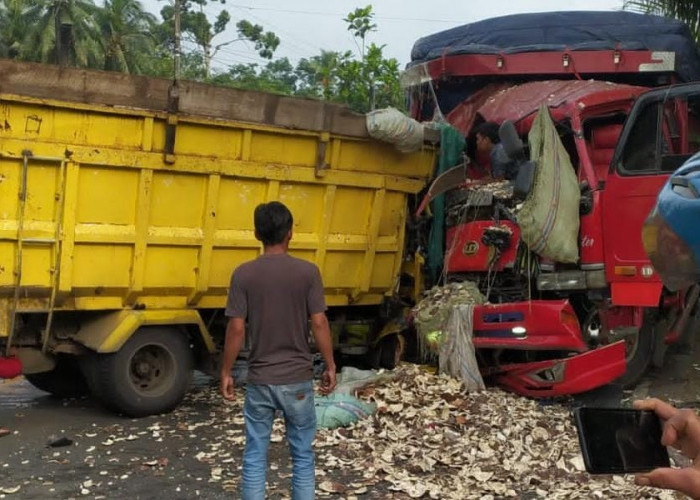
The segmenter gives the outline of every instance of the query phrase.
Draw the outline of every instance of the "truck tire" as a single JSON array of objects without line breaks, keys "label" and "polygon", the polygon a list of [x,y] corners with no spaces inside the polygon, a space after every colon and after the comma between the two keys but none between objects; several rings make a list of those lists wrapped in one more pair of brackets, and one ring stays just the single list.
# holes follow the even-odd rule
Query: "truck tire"
[{"label": "truck tire", "polygon": [[402,336],[398,334],[392,334],[380,339],[376,346],[371,352],[372,360],[371,364],[374,369],[383,368],[392,370],[397,366],[403,353],[405,342]]},{"label": "truck tire", "polygon": [[53,370],[46,372],[27,374],[23,375],[33,386],[58,398],[79,397],[88,394],[89,390],[84,377],[80,370],[76,358],[64,356],[59,356],[56,361],[56,365]]},{"label": "truck tire", "polygon": [[626,358],[627,368],[624,375],[619,378],[615,381],[625,389],[634,388],[646,372],[653,358],[655,342],[656,329],[654,323],[645,321],[640,329],[639,333],[628,340],[626,347]]},{"label": "truck tire", "polygon": [[186,334],[177,329],[162,327],[146,327],[136,332],[117,353],[97,355],[93,358],[92,365],[87,371],[92,378],[90,385],[94,393],[108,408],[132,417],[140,417],[168,412],[180,403],[188,390],[192,379],[193,357]]}]

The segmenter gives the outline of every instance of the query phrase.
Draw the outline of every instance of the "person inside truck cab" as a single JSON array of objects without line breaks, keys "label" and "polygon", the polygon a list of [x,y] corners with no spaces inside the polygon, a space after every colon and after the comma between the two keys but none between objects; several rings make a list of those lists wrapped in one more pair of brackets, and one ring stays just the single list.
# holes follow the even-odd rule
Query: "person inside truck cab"
[{"label": "person inside truck cab", "polygon": [[477,156],[488,156],[490,164],[490,177],[495,180],[513,180],[517,175],[518,169],[516,163],[511,160],[507,155],[500,141],[499,132],[499,125],[493,122],[484,122],[475,127],[474,132],[475,137]]}]

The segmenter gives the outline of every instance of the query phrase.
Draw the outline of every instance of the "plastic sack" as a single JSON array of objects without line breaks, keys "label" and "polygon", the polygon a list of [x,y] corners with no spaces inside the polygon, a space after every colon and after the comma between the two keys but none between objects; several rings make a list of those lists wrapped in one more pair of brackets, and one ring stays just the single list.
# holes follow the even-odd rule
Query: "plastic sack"
[{"label": "plastic sack", "polygon": [[543,103],[540,107],[529,135],[530,153],[531,159],[536,165],[533,187],[516,216],[523,240],[534,253],[556,262],[569,263],[576,263],[579,258],[578,245],[580,188],[569,157],[560,139],[547,107]]},{"label": "plastic sack", "polygon": [[484,390],[485,386],[477,364],[473,342],[473,318],[474,304],[452,306],[444,331],[439,353],[439,373],[451,376],[463,382],[467,392]]},{"label": "plastic sack", "polygon": [[376,407],[374,404],[368,403],[348,394],[335,392],[327,396],[315,396],[315,407],[317,422],[317,428],[331,429],[348,426],[375,413]]},{"label": "plastic sack", "polygon": [[347,366],[342,368],[340,373],[337,378],[337,384],[333,394],[343,393],[352,395],[356,390],[381,379],[389,377],[385,374],[380,374],[375,370],[362,370],[351,366]]},{"label": "plastic sack", "polygon": [[394,108],[386,108],[367,113],[366,118],[366,125],[369,135],[378,140],[394,144],[399,151],[403,153],[409,153],[417,151],[422,148],[424,137],[423,125],[413,119],[406,116],[398,110]]}]

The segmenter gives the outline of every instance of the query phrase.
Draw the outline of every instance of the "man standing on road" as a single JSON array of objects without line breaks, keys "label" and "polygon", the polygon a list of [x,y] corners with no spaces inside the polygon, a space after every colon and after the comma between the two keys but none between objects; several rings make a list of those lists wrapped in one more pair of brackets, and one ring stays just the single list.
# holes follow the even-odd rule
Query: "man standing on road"
[{"label": "man standing on road", "polygon": [[248,382],[244,406],[246,443],[243,461],[242,500],[264,500],[265,494],[268,448],[275,411],[280,410],[284,415],[287,438],[293,462],[292,500],[313,500],[315,492],[315,461],[313,447],[316,425],[313,385],[313,368],[308,336],[309,318],[317,347],[323,356],[326,366],[320,391],[326,395],[335,388],[336,379],[329,325],[325,313],[324,291],[319,270],[314,264],[292,257],[287,253],[292,234],[293,215],[283,203],[271,202],[257,206],[254,213],[255,237],[263,243],[264,251],[261,256],[238,267],[232,275],[226,311],[228,321],[221,375],[221,393],[226,400],[234,400],[234,383],[231,370],[244,342],[247,319],[249,334]]}]

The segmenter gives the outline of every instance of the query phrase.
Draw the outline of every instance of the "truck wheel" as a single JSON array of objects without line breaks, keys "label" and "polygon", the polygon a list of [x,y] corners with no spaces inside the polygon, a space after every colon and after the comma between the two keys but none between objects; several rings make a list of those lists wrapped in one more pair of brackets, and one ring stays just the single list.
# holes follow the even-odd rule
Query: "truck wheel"
[{"label": "truck wheel", "polygon": [[626,360],[627,368],[624,375],[618,378],[616,382],[620,384],[626,389],[630,389],[636,386],[647,370],[653,358],[656,330],[653,323],[645,321],[637,334],[629,336],[625,339],[626,349]]},{"label": "truck wheel", "polygon": [[152,327],[139,329],[117,353],[98,355],[94,358],[94,369],[90,370],[95,377],[90,383],[93,390],[106,406],[131,417],[139,417],[167,412],[173,409],[182,400],[188,389],[192,378],[193,358],[187,337],[180,330],[165,328]]},{"label": "truck wheel", "polygon": [[35,387],[50,394],[55,397],[60,398],[77,397],[85,395],[89,392],[85,379],[78,366],[77,360],[72,357],[60,356],[56,361],[56,365],[54,369],[47,372],[28,374],[23,376]]},{"label": "truck wheel", "polygon": [[378,355],[378,367],[388,369],[394,369],[399,364],[404,348],[405,342],[403,338],[400,334],[395,334],[382,338],[377,345],[375,351]]}]

